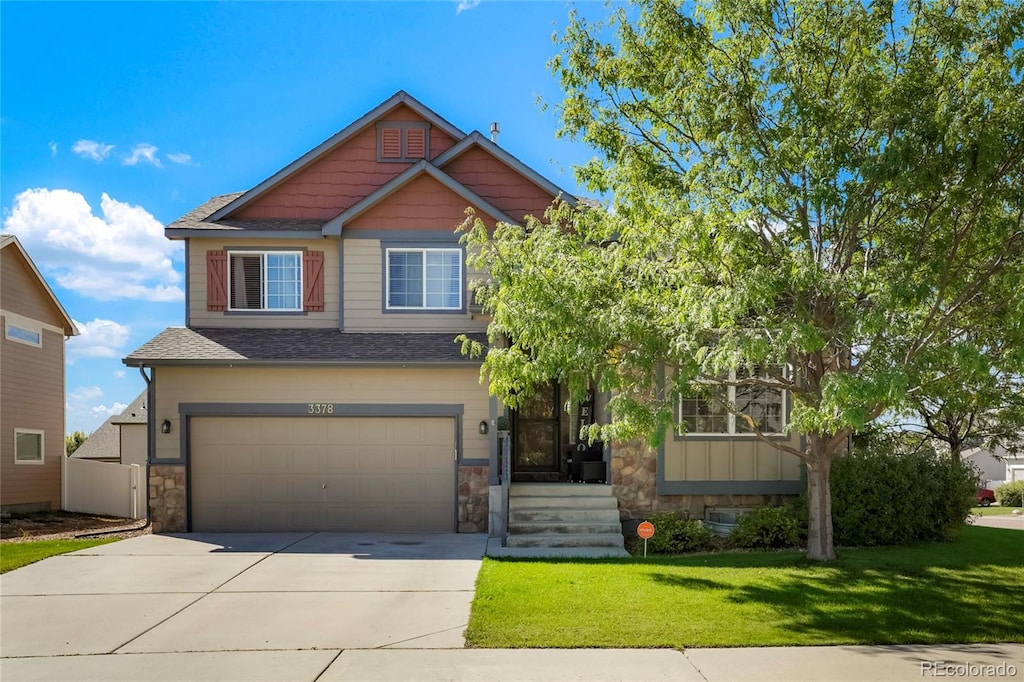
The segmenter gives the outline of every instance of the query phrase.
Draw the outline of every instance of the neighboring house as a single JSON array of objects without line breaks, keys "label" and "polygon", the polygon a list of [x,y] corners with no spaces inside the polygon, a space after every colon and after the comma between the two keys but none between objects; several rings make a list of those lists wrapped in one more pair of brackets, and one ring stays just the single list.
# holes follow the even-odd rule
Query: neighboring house
[{"label": "neighboring house", "polygon": [[73,458],[145,466],[147,458],[147,413],[146,404],[147,393],[143,391],[134,401],[119,414],[111,416],[87,438],[71,456]]},{"label": "neighboring house", "polygon": [[1004,446],[1000,445],[992,449],[978,447],[965,450],[961,456],[963,460],[973,463],[979,470],[979,482],[984,487],[992,487],[1002,482],[1009,482],[1019,480],[1024,480],[1024,455],[1011,453]]},{"label": "neighboring house", "polygon": [[65,441],[65,339],[78,333],[73,322],[17,238],[11,234],[1,234],[0,239],[0,336],[0,509],[6,512],[30,511],[61,508]]},{"label": "neighboring house", "polygon": [[[522,221],[527,214],[539,216],[557,197],[577,201],[478,132],[465,133],[402,91],[249,191],[215,197],[165,228],[166,237],[186,243],[186,327],[167,329],[123,360],[149,374],[149,514],[156,532],[227,530],[487,531],[490,487],[498,483],[497,417],[505,411],[480,382],[480,360],[463,356],[454,338],[461,333],[485,342],[487,322],[471,299],[470,281],[487,276],[469,269],[456,229],[469,206],[488,224]],[[797,461],[757,441],[727,418],[704,420],[711,404],[695,400],[679,407],[701,433],[669,439],[656,453],[638,442],[591,450],[584,469],[568,466],[576,446],[573,427],[604,407],[604,395],[584,411],[565,414],[563,388],[552,383],[513,417],[513,480],[559,483],[571,477],[610,482],[623,516],[637,519],[656,508],[682,508],[700,515],[706,506],[750,506],[801,489]],[[757,398],[781,429],[788,412],[784,395]]]}]

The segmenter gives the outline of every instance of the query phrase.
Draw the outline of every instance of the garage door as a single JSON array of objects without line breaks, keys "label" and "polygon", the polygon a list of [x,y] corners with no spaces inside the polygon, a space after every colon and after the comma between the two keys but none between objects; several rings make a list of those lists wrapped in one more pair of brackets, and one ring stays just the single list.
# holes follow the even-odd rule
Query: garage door
[{"label": "garage door", "polygon": [[455,475],[454,418],[367,417],[192,417],[191,422],[190,484],[193,531],[448,531],[454,530]]}]

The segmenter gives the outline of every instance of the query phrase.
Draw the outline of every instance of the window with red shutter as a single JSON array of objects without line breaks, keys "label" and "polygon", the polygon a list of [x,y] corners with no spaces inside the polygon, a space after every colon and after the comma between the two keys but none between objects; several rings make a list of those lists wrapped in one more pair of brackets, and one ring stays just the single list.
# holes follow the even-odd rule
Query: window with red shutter
[{"label": "window with red shutter", "polygon": [[304,310],[310,312],[322,312],[324,308],[324,251],[306,251],[303,256],[303,268]]},{"label": "window with red shutter", "polygon": [[207,309],[211,311],[222,311],[227,309],[227,253],[223,251],[207,251]]}]

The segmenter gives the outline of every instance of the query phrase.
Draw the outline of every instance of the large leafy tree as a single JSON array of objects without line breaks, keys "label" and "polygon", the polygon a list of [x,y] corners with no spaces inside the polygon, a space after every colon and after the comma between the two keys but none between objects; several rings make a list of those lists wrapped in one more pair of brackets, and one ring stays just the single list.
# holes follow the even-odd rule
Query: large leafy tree
[{"label": "large leafy tree", "polygon": [[[560,109],[563,135],[591,144],[598,156],[577,173],[590,189],[610,197],[606,208],[555,207],[545,219],[488,231],[477,221],[467,236],[479,266],[492,274],[480,296],[493,316],[492,341],[483,369],[493,392],[514,406],[535,386],[557,376],[578,396],[592,381],[614,395],[610,423],[596,425],[590,435],[619,439],[644,434],[656,443],[674,423],[677,396],[729,383],[789,392],[792,429],[805,436],[801,447],[768,440],[806,463],[809,502],[808,556],[833,559],[829,464],[848,447],[849,437],[886,412],[902,410],[938,362],[986,363],[986,349],[955,332],[970,328],[968,313],[999,297],[991,332],[997,339],[1005,320],[1024,317],[1022,164],[1024,159],[1024,107],[1021,5],[998,0],[891,3],[721,0],[701,3],[644,0],[615,8],[597,23],[573,12],[552,66],[566,93]],[[735,373],[743,367],[772,368],[765,372]],[[755,419],[740,414],[763,439]]]}]

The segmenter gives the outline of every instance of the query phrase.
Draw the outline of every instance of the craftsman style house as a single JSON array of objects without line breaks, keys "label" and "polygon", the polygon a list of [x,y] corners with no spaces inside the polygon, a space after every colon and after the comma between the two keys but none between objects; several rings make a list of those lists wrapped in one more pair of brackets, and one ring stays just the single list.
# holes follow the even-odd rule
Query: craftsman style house
[{"label": "craftsman style house", "polygon": [[[540,215],[558,196],[574,204],[573,198],[479,132],[466,133],[401,91],[249,191],[218,196],[166,227],[166,237],[185,241],[187,284],[185,327],[167,329],[124,359],[127,365],[141,368],[148,381],[150,515],[156,531],[392,530],[482,532],[488,530],[489,489],[498,479],[498,418],[505,411],[479,381],[479,360],[464,357],[454,337],[464,333],[484,342],[487,320],[473,304],[470,282],[487,274],[469,270],[456,230],[469,207],[488,224],[522,221],[527,214]],[[712,433],[673,439],[657,452],[632,442],[588,451],[585,471],[568,463],[577,447],[572,426],[602,408],[601,396],[582,413],[566,414],[559,385],[551,385],[512,419],[512,480],[557,484],[572,479],[603,483],[627,519],[662,506],[702,513],[707,505],[751,503],[798,490],[798,465],[744,434],[733,434],[729,420],[709,426]],[[685,405],[698,419],[707,406]],[[784,415],[784,403],[767,407]]]},{"label": "craftsman style house", "polygon": [[3,511],[24,512],[62,508],[65,417],[65,338],[79,334],[76,327],[17,238],[10,233],[0,236],[0,386],[0,507]]}]

